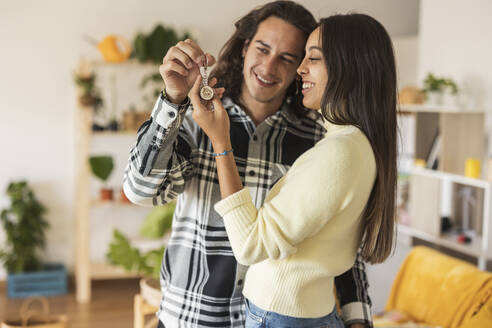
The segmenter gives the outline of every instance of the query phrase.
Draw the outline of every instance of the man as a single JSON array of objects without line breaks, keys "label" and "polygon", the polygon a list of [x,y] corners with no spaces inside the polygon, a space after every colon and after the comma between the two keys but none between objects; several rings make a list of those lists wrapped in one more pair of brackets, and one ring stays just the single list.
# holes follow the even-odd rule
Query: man
[{"label": "man", "polygon": [[[139,129],[136,145],[131,151],[129,163],[125,174],[124,189],[128,198],[138,204],[159,205],[178,198],[173,224],[173,232],[163,259],[161,271],[161,284],[163,295],[159,316],[161,327],[244,327],[242,287],[247,268],[237,263],[232,252],[222,220],[212,207],[221,198],[210,141],[192,119],[187,95],[199,73],[199,66],[214,64],[214,57],[203,52],[192,40],[186,40],[171,48],[164,58],[160,69],[166,88],[154,107],[151,118]],[[235,159],[244,184],[249,188],[257,206],[261,205],[267,192],[297,158],[323,137],[324,129],[321,124],[304,113],[296,89],[300,87],[296,77],[296,70],[303,56],[304,43],[316,24],[312,15],[304,7],[289,1],[277,1],[252,11],[236,23],[236,31],[223,48],[213,73],[222,89],[215,89],[220,93],[224,92],[223,103],[229,114],[231,125],[230,133]],[[354,327],[372,326],[364,263],[357,261],[353,268],[335,280],[345,324]]]}]

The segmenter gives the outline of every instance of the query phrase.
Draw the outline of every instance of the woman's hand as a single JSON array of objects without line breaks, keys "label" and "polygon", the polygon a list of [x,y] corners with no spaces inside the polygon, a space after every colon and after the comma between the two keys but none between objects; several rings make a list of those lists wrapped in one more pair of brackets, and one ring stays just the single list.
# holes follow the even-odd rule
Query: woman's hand
[{"label": "woman's hand", "polygon": [[[231,149],[230,134],[230,124],[228,115],[220,100],[224,92],[224,88],[218,88],[214,89],[214,98],[210,101],[205,101],[201,99],[199,94],[200,92],[202,77],[198,76],[189,94],[193,108],[192,116],[196,123],[200,126],[210,139],[214,148],[214,152],[219,153]],[[212,79],[210,86],[212,87],[217,83],[216,79]]]}]

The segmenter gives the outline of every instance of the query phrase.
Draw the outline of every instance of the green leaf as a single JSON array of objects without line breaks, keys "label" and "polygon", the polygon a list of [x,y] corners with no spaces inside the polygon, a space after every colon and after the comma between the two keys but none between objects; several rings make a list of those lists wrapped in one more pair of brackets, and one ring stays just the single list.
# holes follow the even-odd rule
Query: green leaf
[{"label": "green leaf", "polygon": [[44,247],[46,241],[45,230],[50,226],[43,216],[46,211],[45,207],[37,200],[33,192],[29,187],[26,181],[11,182],[8,186],[6,192],[10,199],[10,207],[2,209],[0,213],[0,220],[6,233],[7,239],[6,245],[0,252],[0,259],[9,273],[19,273],[29,271],[35,271],[41,269],[41,262],[35,251]]},{"label": "green leaf", "polygon": [[162,63],[162,59],[167,52],[169,48],[177,44],[180,40],[184,40],[186,38],[190,38],[190,34],[186,33],[180,38],[172,27],[165,27],[158,23],[154,28],[151,33],[147,35],[140,33],[137,34],[134,40],[135,55],[141,63],[149,61],[158,64]]},{"label": "green leaf", "polygon": [[114,166],[113,163],[113,158],[110,156],[93,156],[89,158],[89,160],[90,166],[93,174],[97,177],[103,181],[106,181],[110,175],[112,171]]},{"label": "green leaf", "polygon": [[151,238],[158,238],[162,237],[165,233],[171,229],[173,216],[176,206],[175,202],[171,202],[166,204],[162,206],[158,206],[154,207],[144,220],[141,226],[140,231],[140,235],[144,237]]},{"label": "green leaf", "polygon": [[127,238],[117,230],[115,229],[113,233],[113,239],[109,246],[109,252],[106,254],[111,263],[122,266],[129,271],[138,271],[140,267],[141,258],[140,252],[136,249],[132,248]]},{"label": "green leaf", "polygon": [[159,277],[160,268],[163,255],[165,249],[164,247],[141,254],[139,250],[132,247],[129,241],[122,233],[115,229],[113,232],[113,239],[109,246],[109,249],[106,256],[112,264],[121,266],[128,271],[143,275],[150,276],[157,278]]},{"label": "green leaf", "polygon": [[134,41],[134,49],[136,58],[141,62],[143,62],[147,60],[147,52],[145,40],[145,36],[143,34],[139,33],[136,37]]}]

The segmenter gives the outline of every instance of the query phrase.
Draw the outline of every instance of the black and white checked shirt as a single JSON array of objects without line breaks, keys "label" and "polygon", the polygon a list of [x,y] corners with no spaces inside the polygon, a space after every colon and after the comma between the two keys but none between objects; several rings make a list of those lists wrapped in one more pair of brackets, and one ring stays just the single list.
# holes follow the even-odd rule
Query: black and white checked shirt
[{"label": "black and white checked shirt", "polygon": [[[221,197],[211,141],[193,120],[187,103],[180,106],[174,105],[161,96],[156,102],[151,118],[139,128],[136,145],[132,148],[124,179],[124,190],[129,199],[136,203],[150,206],[163,204],[177,198],[177,207],[174,215],[172,233],[162,263],[160,280],[163,297],[158,315],[160,320],[167,328],[182,327],[244,327],[244,314],[242,288],[247,267],[238,264],[234,257],[222,219],[214,210],[213,206]],[[323,137],[325,130],[321,122],[305,117],[299,117],[287,103],[280,110],[256,126],[245,112],[228,98],[223,103],[229,114],[231,139],[235,159],[243,184],[250,189],[256,206],[260,208],[267,193],[278,179],[283,176],[296,159]],[[361,322],[372,327],[371,302],[367,292],[368,286],[364,263],[358,259],[353,268],[334,280],[342,308],[342,316],[346,324]]]}]

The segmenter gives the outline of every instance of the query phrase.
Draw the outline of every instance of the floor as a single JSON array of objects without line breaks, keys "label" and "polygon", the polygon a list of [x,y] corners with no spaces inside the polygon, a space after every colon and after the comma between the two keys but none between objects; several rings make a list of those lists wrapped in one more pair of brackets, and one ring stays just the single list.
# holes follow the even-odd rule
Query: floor
[{"label": "floor", "polygon": [[[78,304],[75,300],[75,295],[71,287],[72,292],[65,296],[49,298],[51,312],[56,314],[67,313],[71,328],[100,327],[133,327],[133,297],[139,290],[137,279],[124,280],[93,281],[93,301],[89,304]],[[370,285],[369,290],[373,304],[373,311],[377,313],[383,310],[386,301],[391,287],[391,283],[400,265],[411,247],[400,239],[394,255],[383,264],[373,266],[369,265],[367,272]],[[0,286],[0,318],[16,316],[23,301],[7,299],[5,288]]]},{"label": "floor", "polygon": [[[67,313],[71,328],[126,327],[133,327],[133,297],[139,290],[137,278],[128,280],[94,281],[92,291],[94,300],[89,304],[77,304],[73,291],[66,296],[49,298],[52,313],[60,314]],[[366,266],[369,280],[369,291],[373,304],[372,311],[377,314],[383,310],[391,288],[391,284],[403,260],[411,249],[410,240],[404,236],[399,236],[396,249],[392,256],[383,264]],[[0,318],[3,319],[7,316],[15,316],[18,312],[23,300],[11,300],[6,298],[5,283],[0,288]]]},{"label": "floor", "polygon": [[[94,281],[92,287],[92,302],[88,304],[78,304],[75,299],[75,295],[72,288],[68,295],[48,298],[50,306],[50,312],[54,314],[61,314],[65,313],[68,315],[70,328],[97,328],[110,327],[129,328],[133,327],[133,297],[139,291],[138,282],[138,278],[125,280],[99,281]],[[18,312],[23,300],[13,300],[6,297],[5,284],[0,289],[0,319],[18,317]]]}]

